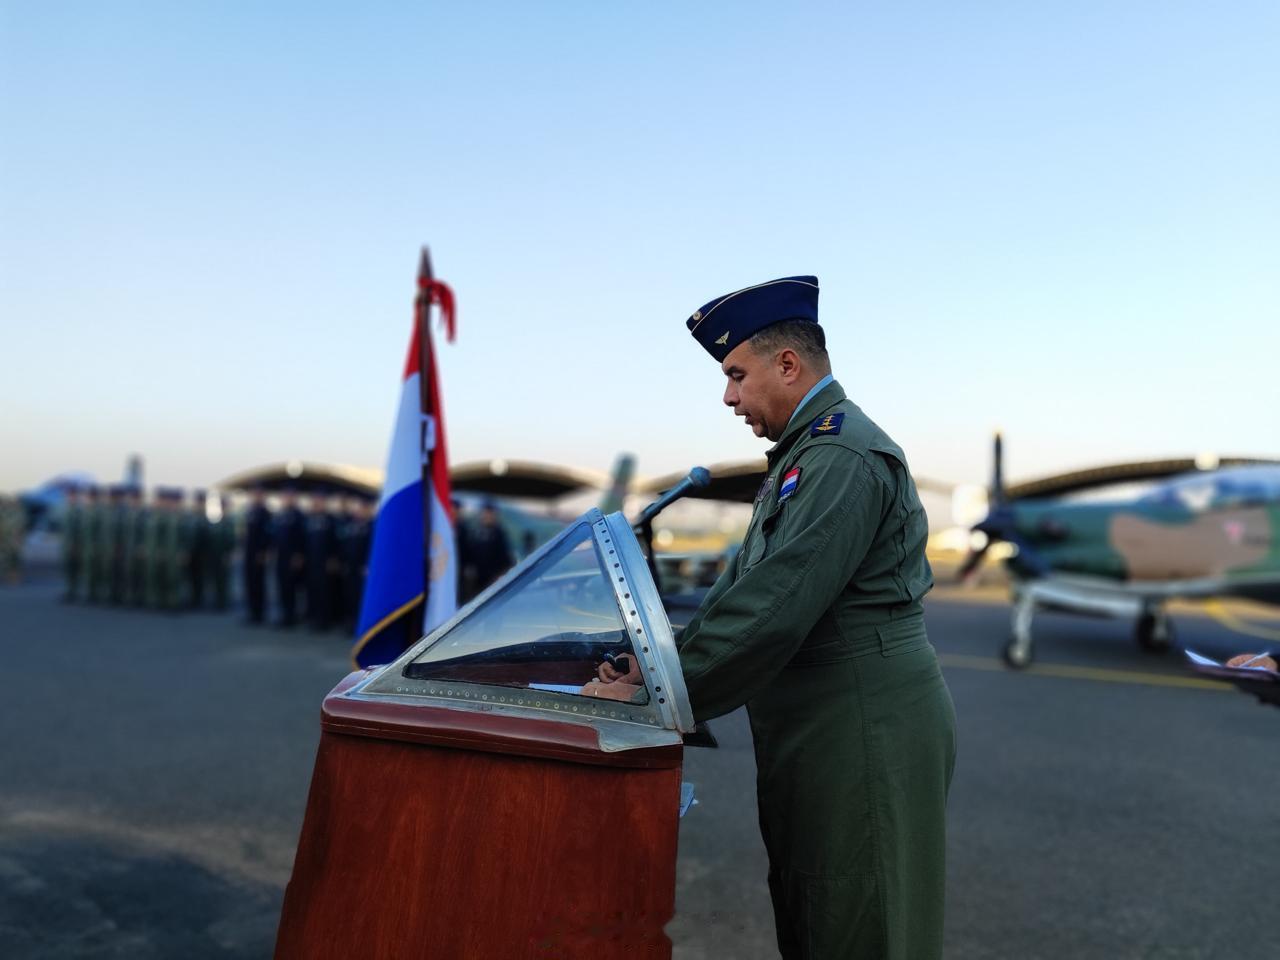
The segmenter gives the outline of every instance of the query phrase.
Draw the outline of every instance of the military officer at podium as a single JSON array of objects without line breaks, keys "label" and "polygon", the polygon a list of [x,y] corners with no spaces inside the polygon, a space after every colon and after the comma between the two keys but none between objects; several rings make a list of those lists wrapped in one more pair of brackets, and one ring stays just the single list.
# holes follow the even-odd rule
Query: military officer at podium
[{"label": "military officer at podium", "polygon": [[[784,958],[940,958],[944,892],[945,804],[955,757],[954,715],[950,696],[924,628],[921,601],[934,582],[924,553],[928,524],[903,452],[846,394],[832,376],[823,329],[818,325],[818,279],[806,276],[776,280],[719,297],[693,313],[686,324],[697,341],[717,362],[726,381],[722,399],[756,436],[774,443],[741,550],[710,591],[682,637],[680,658],[694,714],[701,722],[747,705],[756,753],[759,816],[770,865],[768,878],[780,950]],[[601,679],[620,679],[602,666]]]}]

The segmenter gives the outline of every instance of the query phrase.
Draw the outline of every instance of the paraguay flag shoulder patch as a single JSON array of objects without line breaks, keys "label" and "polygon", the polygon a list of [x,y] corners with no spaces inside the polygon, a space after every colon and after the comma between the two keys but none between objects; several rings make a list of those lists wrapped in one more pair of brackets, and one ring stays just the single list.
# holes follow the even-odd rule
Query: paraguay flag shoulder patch
[{"label": "paraguay flag shoulder patch", "polygon": [[795,467],[786,473],[783,477],[779,488],[778,501],[782,502],[790,498],[797,491],[801,473],[801,467]]},{"label": "paraguay flag shoulder patch", "polygon": [[837,412],[818,417],[811,426],[810,437],[818,437],[827,435],[834,436],[839,434],[845,414],[844,412]]}]

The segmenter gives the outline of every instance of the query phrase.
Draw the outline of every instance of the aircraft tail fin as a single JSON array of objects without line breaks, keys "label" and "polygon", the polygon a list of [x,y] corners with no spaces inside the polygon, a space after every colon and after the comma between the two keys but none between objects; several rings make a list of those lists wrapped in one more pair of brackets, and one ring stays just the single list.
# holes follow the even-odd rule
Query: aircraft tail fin
[{"label": "aircraft tail fin", "polygon": [[1006,499],[1004,483],[1003,458],[1003,444],[1002,433],[997,430],[993,440],[993,453],[992,480],[990,494],[990,504],[992,508],[1002,505]]},{"label": "aircraft tail fin", "polygon": [[604,496],[600,505],[600,509],[603,513],[608,514],[622,510],[629,491],[635,468],[635,458],[629,453],[620,453],[615,462],[611,475],[610,485]]}]

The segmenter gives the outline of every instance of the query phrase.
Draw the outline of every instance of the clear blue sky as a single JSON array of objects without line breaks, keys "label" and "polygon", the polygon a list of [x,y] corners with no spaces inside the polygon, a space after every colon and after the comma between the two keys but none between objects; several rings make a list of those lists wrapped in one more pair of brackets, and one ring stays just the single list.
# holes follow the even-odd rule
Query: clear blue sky
[{"label": "clear blue sky", "polygon": [[642,473],[758,454],[765,448],[718,403],[723,381],[683,328],[690,311],[722,292],[777,276],[816,272],[838,379],[905,448],[919,475],[982,482],[992,429],[1004,427],[1014,478],[1101,461],[1208,451],[1280,456],[1280,4],[1149,2],[837,3],[20,3],[2,0],[0,25],[0,490],[28,486],[65,467],[117,477],[130,450],[145,454],[151,481],[201,484],[263,461],[298,458],[382,466],[407,338],[418,245],[426,241],[460,301],[460,339],[440,352],[453,460],[502,455],[607,467],[618,449],[635,451]]}]

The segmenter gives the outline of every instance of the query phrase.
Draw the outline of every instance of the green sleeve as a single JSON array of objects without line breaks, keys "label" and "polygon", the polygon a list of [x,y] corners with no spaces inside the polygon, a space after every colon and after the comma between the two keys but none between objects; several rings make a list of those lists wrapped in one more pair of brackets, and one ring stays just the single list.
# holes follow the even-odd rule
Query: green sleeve
[{"label": "green sleeve", "polygon": [[795,654],[807,635],[855,574],[876,534],[889,494],[870,463],[860,455],[841,446],[823,444],[804,452],[800,457],[801,477],[795,494],[779,508],[782,514],[769,536],[765,555],[722,589],[719,581],[687,628],[680,650],[680,659],[695,717],[699,721],[723,715],[746,703],[766,687]]}]

